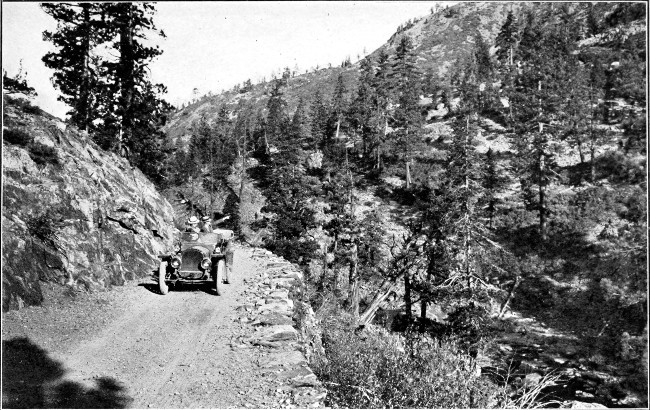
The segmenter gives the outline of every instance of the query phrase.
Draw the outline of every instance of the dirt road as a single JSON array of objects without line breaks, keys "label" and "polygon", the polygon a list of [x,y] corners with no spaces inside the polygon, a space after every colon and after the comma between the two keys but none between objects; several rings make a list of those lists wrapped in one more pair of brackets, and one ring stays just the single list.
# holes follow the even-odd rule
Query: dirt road
[{"label": "dirt road", "polygon": [[[102,294],[83,295],[73,302],[47,305],[6,314],[3,321],[3,407],[220,408],[254,407],[259,408],[279,407],[290,402],[287,397],[295,393],[277,375],[283,371],[283,357],[294,357],[297,348],[291,345],[271,351],[264,347],[242,344],[241,340],[253,333],[244,306],[251,306],[251,283],[262,280],[263,262],[253,260],[250,249],[238,248],[235,254],[233,279],[223,296],[217,296],[205,289],[187,286],[164,295],[157,294],[154,280],[141,280]],[[275,361],[271,367],[260,365],[273,355]],[[299,360],[291,360],[296,364],[306,365]]]}]

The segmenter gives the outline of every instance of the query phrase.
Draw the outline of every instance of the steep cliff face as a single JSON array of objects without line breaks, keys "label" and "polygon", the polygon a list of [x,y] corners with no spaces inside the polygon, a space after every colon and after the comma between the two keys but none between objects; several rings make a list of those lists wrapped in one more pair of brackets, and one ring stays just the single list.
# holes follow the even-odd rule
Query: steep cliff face
[{"label": "steep cliff face", "polygon": [[123,284],[126,280],[149,275],[156,266],[157,254],[170,250],[176,233],[173,224],[173,209],[143,174],[114,153],[104,152],[83,133],[30,105],[22,96],[3,94],[4,106],[3,142],[2,265],[2,298],[4,311],[39,304],[43,299],[41,287],[45,281],[66,284],[73,290],[96,290]]}]

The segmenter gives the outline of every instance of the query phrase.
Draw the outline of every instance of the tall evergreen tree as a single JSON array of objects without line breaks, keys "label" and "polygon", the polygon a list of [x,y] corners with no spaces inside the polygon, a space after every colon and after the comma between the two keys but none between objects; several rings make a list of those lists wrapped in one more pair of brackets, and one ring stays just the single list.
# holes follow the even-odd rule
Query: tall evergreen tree
[{"label": "tall evergreen tree", "polygon": [[403,36],[396,50],[392,74],[398,101],[398,105],[394,112],[395,124],[397,130],[397,142],[402,152],[402,159],[405,165],[406,181],[407,190],[411,185],[411,163],[415,146],[420,139],[421,128],[423,120],[418,104],[420,92],[420,74],[416,66],[416,55],[413,48],[412,40],[407,36]]},{"label": "tall evergreen tree", "polygon": [[379,128],[380,128],[376,142],[376,168],[380,171],[383,167],[383,159],[382,159],[385,141],[387,141],[389,112],[389,108],[391,101],[391,80],[390,76],[391,68],[391,63],[389,55],[383,50],[381,50],[377,62],[378,66],[375,75],[374,89],[375,91],[376,104],[380,119]]},{"label": "tall evergreen tree", "polygon": [[289,154],[289,151],[293,149],[291,142],[287,140],[286,130],[289,120],[286,110],[288,105],[284,97],[284,89],[285,81],[281,79],[273,80],[272,89],[266,106],[267,110],[265,135],[268,151],[271,145],[278,149],[281,155]]},{"label": "tall evergreen tree", "polygon": [[335,124],[336,130],[335,135],[335,139],[339,140],[338,139],[341,126],[341,123],[348,108],[348,103],[346,97],[347,92],[345,84],[342,73],[340,73],[337,78],[337,80],[332,99],[332,118]]},{"label": "tall evergreen tree", "polygon": [[104,82],[102,89],[102,101],[104,126],[100,138],[100,144],[120,152],[133,149],[133,136],[136,129],[145,125],[150,119],[136,109],[140,106],[139,101],[155,99],[160,99],[161,92],[146,96],[147,91],[166,91],[162,84],[155,87],[149,87],[148,66],[151,61],[162,53],[158,46],[149,46],[146,41],[152,34],[165,38],[164,32],[157,29],[153,20],[156,10],[152,3],[107,3],[102,4],[109,22],[116,31],[117,38],[111,46],[118,52],[118,61],[105,61],[102,65],[102,75]]},{"label": "tall evergreen tree", "polygon": [[505,21],[495,39],[495,46],[497,47],[496,56],[497,60],[504,65],[511,66],[515,63],[516,59],[515,57],[519,39],[519,28],[515,17],[512,11],[509,11]]},{"label": "tall evergreen tree", "polygon": [[321,146],[327,137],[329,130],[328,122],[330,117],[330,110],[329,103],[320,90],[316,90],[312,98],[310,116],[311,114],[311,126],[312,136],[317,143]]},{"label": "tall evergreen tree", "polygon": [[489,79],[492,74],[493,70],[493,66],[488,44],[487,44],[478,30],[474,37],[475,41],[474,48],[474,57],[476,62],[477,68],[477,74],[480,80],[483,81]]},{"label": "tall evergreen tree", "polygon": [[360,76],[357,90],[357,94],[350,107],[349,114],[349,121],[353,129],[361,136],[363,143],[363,151],[364,159],[368,160],[370,153],[376,149],[376,138],[378,134],[377,101],[376,91],[373,86],[374,82],[374,68],[371,58],[364,58],[360,64]]},{"label": "tall evergreen tree", "polygon": [[43,31],[43,39],[52,43],[58,50],[46,54],[42,59],[46,67],[55,71],[52,78],[53,84],[63,93],[57,98],[73,108],[68,112],[71,123],[83,130],[90,130],[98,114],[96,110],[99,78],[100,74],[98,65],[100,57],[96,53],[95,48],[110,39],[112,34],[110,27],[106,21],[105,9],[102,5],[95,3],[43,3],[39,6],[58,23],[55,31]]},{"label": "tall evergreen tree", "polygon": [[291,142],[297,146],[300,146],[306,149],[311,149],[315,148],[315,143],[312,138],[309,114],[304,97],[299,99],[298,105],[294,113],[291,123]]}]

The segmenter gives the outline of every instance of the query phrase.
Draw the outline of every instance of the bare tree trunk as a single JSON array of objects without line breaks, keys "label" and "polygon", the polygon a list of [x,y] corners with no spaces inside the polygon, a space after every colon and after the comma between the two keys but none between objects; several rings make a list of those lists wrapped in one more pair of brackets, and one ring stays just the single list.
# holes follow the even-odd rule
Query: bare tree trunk
[{"label": "bare tree trunk", "polygon": [[337,125],[336,130],[335,139],[338,140],[340,128],[341,119],[339,119],[341,118],[337,119]]},{"label": "bare tree trunk", "polygon": [[79,5],[83,8],[83,19],[84,23],[83,38],[84,45],[83,68],[82,78],[79,87],[79,98],[76,109],[77,115],[81,116],[79,127],[80,125],[81,130],[87,131],[90,115],[90,108],[91,104],[90,99],[90,54],[91,50],[90,43],[91,34],[90,17],[90,8],[92,5],[88,3],[83,3]]},{"label": "bare tree trunk", "polygon": [[[435,264],[435,255],[432,246],[429,250],[429,254],[430,258],[427,268],[427,275],[426,279],[427,281],[427,285],[430,284],[433,275],[433,271]],[[427,315],[427,306],[429,302],[429,295],[423,295],[421,301],[421,306],[420,315],[422,319],[426,319]]]},{"label": "bare tree trunk", "polygon": [[471,296],[472,289],[470,259],[471,255],[471,233],[469,216],[470,210],[469,185],[469,176],[467,170],[469,167],[469,122],[469,116],[467,116],[466,123],[466,131],[464,144],[465,158],[465,168],[466,170],[464,179],[465,201],[465,237],[464,242],[465,264],[465,273],[467,284]]},{"label": "bare tree trunk", "polygon": [[580,161],[580,164],[584,164],[585,160],[585,156],[583,150],[583,145],[581,141],[578,141],[578,149]]},{"label": "bare tree trunk", "polygon": [[121,128],[122,134],[118,144],[118,152],[122,151],[122,147],[123,141],[131,141],[132,123],[133,118],[132,105],[135,85],[134,76],[134,63],[135,59],[133,43],[133,6],[129,3],[123,3],[122,6],[125,13],[124,20],[120,28],[120,70],[121,100],[122,115]]},{"label": "bare tree trunk", "polygon": [[513,286],[510,291],[507,298],[501,306],[498,318],[499,319],[502,317],[509,304],[514,297],[515,293],[516,290],[519,285],[521,280],[521,276],[517,276],[513,285]]},{"label": "bare tree trunk", "polygon": [[379,290],[376,294],[372,302],[360,317],[358,322],[359,326],[363,326],[368,324],[373,320],[375,316],[377,311],[383,302],[394,292],[394,288],[395,284],[391,282],[386,281]]},{"label": "bare tree trunk", "polygon": [[407,272],[405,272],[404,277],[404,291],[405,311],[407,322],[410,322],[412,318],[412,304],[411,291],[410,274]]},{"label": "bare tree trunk", "polygon": [[596,178],[595,154],[595,150],[596,150],[595,144],[592,143],[592,144],[590,148],[590,178],[592,183],[595,182]]},{"label": "bare tree trunk", "polygon": [[405,166],[406,164],[406,189],[409,190],[411,186],[411,182],[410,166],[409,162],[407,159]]},{"label": "bare tree trunk", "polygon": [[351,312],[355,318],[359,318],[359,291],[358,268],[358,248],[356,244],[353,244],[351,251],[350,266],[348,283],[349,281],[349,287],[348,304]]},{"label": "bare tree trunk", "polygon": [[542,241],[546,242],[547,238],[546,225],[546,216],[545,193],[545,185],[543,176],[544,166],[543,152],[540,152],[538,160],[539,162],[539,174],[538,187],[539,209],[539,222],[540,236]]}]

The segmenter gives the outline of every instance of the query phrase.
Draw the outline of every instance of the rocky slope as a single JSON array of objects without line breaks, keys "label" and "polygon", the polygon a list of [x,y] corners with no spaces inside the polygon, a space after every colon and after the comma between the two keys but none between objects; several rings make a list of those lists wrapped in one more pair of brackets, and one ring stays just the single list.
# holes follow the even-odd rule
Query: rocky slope
[{"label": "rocky slope", "polygon": [[43,299],[42,284],[47,281],[66,284],[71,291],[102,289],[123,284],[126,280],[146,276],[156,264],[156,255],[171,248],[174,236],[173,211],[169,203],[159,195],[152,183],[140,172],[114,153],[103,152],[85,133],[65,125],[62,121],[32,106],[25,95],[3,93],[4,105],[3,144],[2,269],[2,289],[3,311],[40,304]]}]

